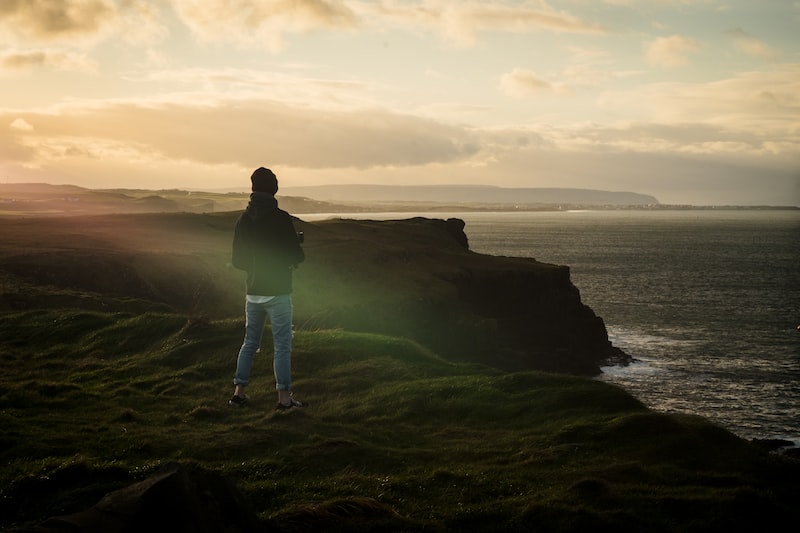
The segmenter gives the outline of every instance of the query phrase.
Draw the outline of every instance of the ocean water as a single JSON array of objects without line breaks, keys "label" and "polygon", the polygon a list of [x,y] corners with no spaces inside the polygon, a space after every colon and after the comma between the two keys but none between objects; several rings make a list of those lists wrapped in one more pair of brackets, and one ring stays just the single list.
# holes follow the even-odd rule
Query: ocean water
[{"label": "ocean water", "polygon": [[628,367],[604,368],[603,380],[622,386],[650,407],[660,411],[694,413],[705,417],[746,438],[781,438],[800,444],[800,332],[796,329],[800,322],[800,211],[711,210],[693,211],[600,211],[537,213],[504,213],[467,215],[467,231],[472,249],[482,253],[531,257],[540,261],[570,265],[572,282],[580,289],[582,300],[604,319],[612,343],[638,360]]},{"label": "ocean water", "polygon": [[[606,367],[599,379],[621,386],[654,410],[698,414],[747,439],[780,438],[800,444],[800,332],[796,329],[800,322],[800,210],[667,210],[663,211],[581,211],[505,213],[436,213],[439,218],[454,216],[464,219],[471,250],[485,254],[530,257],[543,262],[568,265],[583,302],[604,319],[612,343],[637,360],[627,367]],[[408,218],[411,214],[358,214],[351,218]]]}]

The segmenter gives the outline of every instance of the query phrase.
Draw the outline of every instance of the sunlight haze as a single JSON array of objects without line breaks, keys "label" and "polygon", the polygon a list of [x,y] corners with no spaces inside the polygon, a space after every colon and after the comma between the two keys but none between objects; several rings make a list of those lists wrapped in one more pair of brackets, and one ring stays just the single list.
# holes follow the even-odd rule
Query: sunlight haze
[{"label": "sunlight haze", "polygon": [[793,0],[618,0],[514,1],[384,0],[1,0],[0,5],[0,178],[3,183],[41,182],[99,188],[246,190],[252,170],[261,165],[272,167],[285,187],[330,184],[481,184],[505,187],[555,187],[631,191],[655,196],[661,203],[707,205],[800,205],[800,2]]}]

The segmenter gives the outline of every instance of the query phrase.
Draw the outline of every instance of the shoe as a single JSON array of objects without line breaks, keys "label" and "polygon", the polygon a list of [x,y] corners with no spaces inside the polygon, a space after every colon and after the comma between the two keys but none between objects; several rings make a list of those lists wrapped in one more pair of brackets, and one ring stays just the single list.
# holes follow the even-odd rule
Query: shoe
[{"label": "shoe", "polygon": [[278,402],[276,406],[276,411],[280,412],[284,412],[292,410],[298,408],[306,407],[307,405],[291,397],[289,404],[285,404]]},{"label": "shoe", "polygon": [[234,407],[242,407],[246,405],[249,401],[249,396],[245,394],[241,395],[242,396],[237,395],[233,395],[229,401],[228,400],[228,405]]}]

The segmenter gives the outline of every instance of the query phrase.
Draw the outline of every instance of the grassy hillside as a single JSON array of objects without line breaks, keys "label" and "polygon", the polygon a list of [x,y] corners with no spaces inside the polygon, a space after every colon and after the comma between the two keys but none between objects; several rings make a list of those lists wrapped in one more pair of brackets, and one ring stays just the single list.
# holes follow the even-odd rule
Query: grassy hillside
[{"label": "grassy hillside", "polygon": [[[302,222],[309,259],[297,273],[294,373],[296,393],[312,407],[286,416],[274,414],[269,337],[254,369],[251,407],[236,411],[227,406],[237,352],[243,336],[242,273],[227,266],[234,213],[219,213],[0,219],[0,529],[35,524],[48,517],[87,509],[108,492],[149,476],[170,461],[197,464],[230,477],[245,493],[264,522],[279,530],[406,531],[725,531],[768,530],[800,521],[800,466],[797,459],[769,454],[700,418],[652,413],[622,390],[590,379],[529,371],[504,371],[495,363],[499,353],[476,342],[468,333],[499,328],[503,319],[470,314],[471,310],[445,306],[462,300],[453,279],[509,283],[509,300],[493,302],[495,308],[510,306],[524,272],[543,283],[534,294],[555,311],[575,299],[566,268],[527,261],[481,257],[462,248],[434,223]],[[449,313],[460,329],[428,328],[448,350],[446,356],[409,325],[434,320],[438,311]],[[551,283],[560,286],[552,302],[544,298]]]},{"label": "grassy hillside", "polygon": [[[1,527],[19,526],[90,507],[106,492],[147,476],[168,461],[193,462],[233,477],[264,521],[288,531],[299,526],[361,530],[371,523],[382,530],[549,531],[742,531],[798,521],[798,465],[796,460],[770,455],[699,418],[653,414],[619,388],[588,379],[532,372],[507,373],[480,366],[447,362],[413,342],[395,337],[330,330],[299,332],[295,340],[295,389],[312,407],[289,415],[274,414],[269,349],[256,360],[251,407],[238,410],[225,405],[244,323],[237,319],[200,321],[169,313],[132,314],[55,310],[7,313],[0,324],[0,426]],[[322,512],[348,505],[349,513]]]}]

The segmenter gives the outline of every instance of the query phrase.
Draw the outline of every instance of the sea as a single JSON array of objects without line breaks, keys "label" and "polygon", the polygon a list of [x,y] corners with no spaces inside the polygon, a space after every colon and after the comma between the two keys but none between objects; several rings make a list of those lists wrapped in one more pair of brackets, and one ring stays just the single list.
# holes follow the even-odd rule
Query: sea
[{"label": "sea", "polygon": [[621,386],[655,411],[700,415],[746,439],[778,439],[800,444],[800,209],[696,209],[535,211],[531,212],[371,213],[300,216],[307,221],[329,218],[400,219],[416,216],[463,219],[471,250],[489,255],[527,257],[543,262],[569,266],[573,284],[580,290],[582,301],[604,320],[611,342],[636,360],[627,366],[604,367],[598,379]]}]

